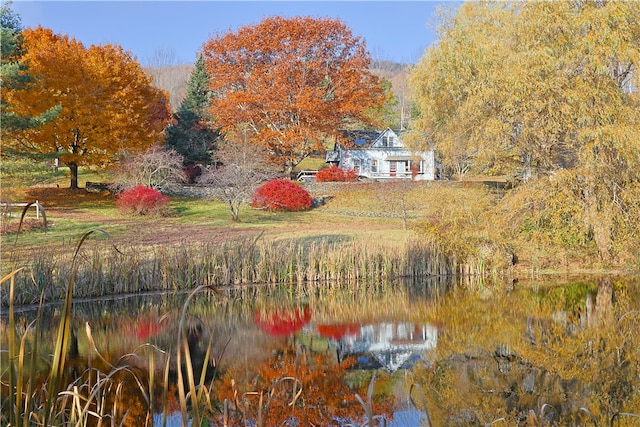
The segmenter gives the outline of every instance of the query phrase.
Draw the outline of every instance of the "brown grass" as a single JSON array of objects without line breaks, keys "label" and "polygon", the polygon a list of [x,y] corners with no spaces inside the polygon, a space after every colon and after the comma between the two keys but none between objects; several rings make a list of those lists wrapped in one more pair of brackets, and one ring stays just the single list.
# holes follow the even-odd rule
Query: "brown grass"
[{"label": "brown grass", "polygon": [[[474,261],[473,271],[495,272],[508,269],[521,278],[548,272],[568,272],[615,271],[628,266],[602,265],[590,245],[564,245],[534,239],[519,230],[521,226],[515,211],[507,206],[502,206],[504,191],[485,182],[437,182],[417,183],[408,195],[408,230],[403,230],[402,219],[385,207],[384,196],[380,190],[386,183],[357,183],[311,184],[308,190],[314,195],[329,195],[334,196],[326,205],[308,212],[292,214],[267,214],[245,207],[239,223],[233,223],[223,207],[213,208],[210,201],[185,200],[187,215],[182,210],[167,218],[136,218],[120,214],[114,207],[115,197],[108,193],[88,193],[83,190],[71,191],[67,188],[35,187],[26,190],[27,197],[43,204],[53,225],[51,234],[58,233],[57,220],[86,226],[103,228],[110,232],[114,245],[151,246],[155,245],[172,246],[186,243],[220,243],[248,238],[259,233],[271,240],[358,240],[364,243],[382,241],[401,242],[411,237],[429,240],[440,246],[450,255],[455,255],[461,263]],[[48,239],[43,247],[54,251],[58,242],[69,242],[74,236],[63,236],[62,240]],[[12,232],[15,228],[5,227],[2,233]],[[3,246],[3,257],[8,254]],[[76,236],[82,233],[76,229]]]},{"label": "brown grass", "polygon": [[116,196],[108,192],[88,192],[83,189],[72,190],[68,188],[52,187],[30,187],[25,192],[25,197],[34,200],[39,200],[42,205],[46,208],[67,209],[74,209],[91,208],[113,206]]}]

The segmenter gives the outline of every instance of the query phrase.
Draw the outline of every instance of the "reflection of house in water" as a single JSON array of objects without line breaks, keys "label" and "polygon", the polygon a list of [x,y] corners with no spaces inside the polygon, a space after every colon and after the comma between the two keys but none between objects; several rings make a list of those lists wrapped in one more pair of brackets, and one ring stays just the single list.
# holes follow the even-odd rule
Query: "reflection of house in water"
[{"label": "reflection of house in water", "polygon": [[358,358],[357,369],[373,369],[384,368],[391,372],[401,369],[409,368],[418,360],[422,359],[422,352],[436,348],[437,342],[437,328],[428,324],[421,325],[410,323],[381,323],[361,325],[358,331],[345,335],[336,341],[338,356],[340,360],[348,356],[354,356]]}]

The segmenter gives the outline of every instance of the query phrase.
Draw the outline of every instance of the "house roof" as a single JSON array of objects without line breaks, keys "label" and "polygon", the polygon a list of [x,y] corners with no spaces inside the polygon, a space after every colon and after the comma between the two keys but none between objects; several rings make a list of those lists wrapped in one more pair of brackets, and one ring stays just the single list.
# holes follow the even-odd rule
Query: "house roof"
[{"label": "house roof", "polygon": [[[381,135],[391,129],[388,128],[383,130],[340,130],[339,133],[337,142],[341,145],[356,148],[368,149],[376,142]],[[400,135],[401,131],[392,130],[396,135]]]}]

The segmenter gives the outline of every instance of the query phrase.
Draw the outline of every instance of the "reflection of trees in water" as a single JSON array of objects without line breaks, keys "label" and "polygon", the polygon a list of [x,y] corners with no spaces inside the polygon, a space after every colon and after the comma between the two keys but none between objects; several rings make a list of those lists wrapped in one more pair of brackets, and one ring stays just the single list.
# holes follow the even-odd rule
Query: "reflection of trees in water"
[{"label": "reflection of trees in water", "polygon": [[[640,287],[638,283],[611,278],[562,286],[525,288],[519,285],[506,289],[488,286],[427,286],[394,284],[383,286],[300,290],[269,287],[230,288],[198,295],[189,305],[185,329],[196,377],[206,365],[210,379],[215,370],[210,368],[213,360],[219,368],[217,374],[225,375],[230,362],[237,362],[235,376],[248,381],[256,376],[254,368],[289,356],[281,347],[303,343],[319,352],[321,347],[302,337],[274,340],[260,331],[254,323],[255,307],[273,304],[297,307],[300,295],[313,309],[312,323],[392,318],[437,326],[437,346],[431,353],[437,362],[432,366],[421,364],[408,373],[427,393],[427,405],[433,419],[455,425],[472,425],[474,420],[485,424],[503,416],[512,420],[545,407],[544,417],[572,417],[580,406],[588,408],[600,419],[609,419],[617,411],[637,412],[640,407],[639,371],[640,361],[640,313]],[[87,367],[87,343],[83,333],[85,321],[91,325],[98,350],[111,364],[131,364],[144,372],[149,366],[147,341],[166,351],[175,364],[177,328],[186,294],[150,294],[126,298],[75,303],[73,323],[80,341],[76,349],[77,356],[70,361],[77,375]],[[41,342],[54,341],[58,305],[44,307],[43,322],[51,330],[43,332]],[[159,379],[166,359],[158,352],[156,363]],[[26,323],[36,313],[20,312]],[[210,360],[205,357],[209,341],[212,347]],[[119,358],[125,353],[135,353],[137,357]],[[171,365],[172,378],[177,367]]]},{"label": "reflection of trees in water", "polygon": [[[333,425],[339,419],[346,420],[361,420],[364,410],[354,397],[356,393],[366,397],[368,382],[360,381],[356,384],[348,385],[344,378],[352,361],[337,363],[330,353],[324,352],[317,352],[302,345],[296,345],[294,341],[285,340],[280,342],[265,358],[252,364],[249,370],[244,363],[234,363],[216,385],[215,393],[218,400],[230,402],[229,425],[253,425],[252,420],[257,419],[257,414],[261,410],[265,425]],[[395,399],[386,393],[390,377],[377,380],[378,386],[373,396],[375,414],[391,414]]]},{"label": "reflection of trees in water", "polygon": [[[77,322],[82,323],[86,321],[96,326],[113,318],[122,318],[137,317],[139,313],[153,307],[163,310],[178,307],[187,296],[183,293],[172,294],[160,292],[156,293],[142,293],[109,298],[76,299],[73,303],[73,314]],[[63,306],[63,302],[45,304],[42,308],[42,325],[45,329],[57,326],[59,312]],[[35,319],[38,313],[38,307],[26,306],[16,308],[15,314],[17,318],[21,317],[29,322]]]},{"label": "reflection of trees in water", "polygon": [[607,421],[617,412],[638,412],[640,405],[639,371],[640,367],[640,340],[637,335],[640,317],[625,316],[640,305],[640,294],[637,284],[618,281],[613,277],[571,286],[549,288],[537,291],[517,290],[509,294],[495,292],[491,297],[477,298],[470,292],[445,299],[432,313],[444,322],[438,343],[438,360],[433,369],[422,373],[419,380],[437,392],[430,396],[430,404],[438,414],[434,418],[447,421],[452,425],[481,425],[503,417],[511,422],[524,422],[534,414],[538,419],[547,418],[561,425],[580,424],[585,412],[579,408],[587,408],[598,420]]}]

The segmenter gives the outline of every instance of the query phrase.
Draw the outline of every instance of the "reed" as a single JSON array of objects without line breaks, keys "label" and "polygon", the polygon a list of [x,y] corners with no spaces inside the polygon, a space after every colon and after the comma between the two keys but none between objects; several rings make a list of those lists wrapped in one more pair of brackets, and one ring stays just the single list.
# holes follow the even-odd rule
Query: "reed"
[{"label": "reed", "polygon": [[[197,294],[207,289],[207,286],[199,286],[191,292],[184,304],[182,310],[178,329],[177,340],[177,354],[176,358],[178,379],[177,384],[179,396],[180,409],[183,426],[190,425],[194,427],[198,427],[202,425],[208,425],[206,414],[207,408],[210,415],[214,411],[211,405],[210,390],[212,386],[207,387],[205,382],[207,370],[209,365],[205,362],[199,378],[196,378],[193,368],[188,340],[186,336],[186,322],[190,300]],[[204,360],[209,362],[211,355],[212,341],[210,339],[207,346]],[[189,387],[187,392],[185,388],[185,381]],[[191,410],[187,410],[189,401]],[[169,384],[165,383],[165,387]]]},{"label": "reed", "polygon": [[[45,292],[41,290],[38,312],[35,320],[24,329],[18,343],[15,316],[15,279],[25,268],[16,268],[0,280],[0,286],[9,284],[8,342],[7,359],[3,363],[3,371],[8,371],[7,397],[3,398],[0,419],[3,425],[20,426],[42,425],[46,426],[67,425],[89,426],[108,420],[117,424],[116,419],[125,419],[128,412],[117,404],[123,397],[123,375],[130,376],[139,385],[142,395],[146,395],[136,373],[127,366],[119,367],[109,366],[108,372],[89,366],[82,370],[77,377],[70,380],[68,361],[70,346],[74,333],[71,326],[73,291],[76,281],[78,254],[85,240],[100,229],[86,233],[82,238],[73,257],[63,307],[60,313],[55,341],[51,353],[40,348],[42,310]],[[87,325],[88,342],[93,343],[90,330]],[[41,368],[44,359],[48,368],[43,372]]]},{"label": "reed", "polygon": [[[412,403],[414,407],[419,408],[424,412],[425,416],[424,423],[425,427],[432,427],[432,424],[427,404],[427,400],[419,384],[412,384],[410,390],[410,398]],[[419,400],[414,399],[414,390],[418,394]]]},{"label": "reed", "polygon": [[373,427],[374,418],[373,403],[372,399],[374,387],[375,377],[375,372],[370,381],[367,393],[367,400],[365,401],[360,395],[356,393],[355,397],[361,405],[365,413],[365,422],[363,426]]},{"label": "reed", "polygon": [[[438,250],[436,245],[415,240],[408,240],[398,244],[371,243],[358,240],[339,242],[324,240],[301,242],[296,240],[282,241],[248,240],[215,245],[210,243],[184,244],[174,247],[153,246],[142,249],[138,247],[116,248],[100,240],[89,247],[79,248],[72,261],[68,255],[49,251],[35,251],[28,265],[33,277],[23,276],[16,277],[14,304],[36,304],[43,293],[45,301],[64,299],[69,291],[75,299],[154,290],[166,291],[191,290],[201,284],[215,287],[254,284],[288,284],[300,287],[311,283],[328,285],[389,282],[400,278],[417,279],[440,276],[478,275],[481,271],[457,265],[457,260]],[[77,286],[66,287],[66,281],[73,276]],[[5,294],[1,303],[7,304]]]},{"label": "reed", "polygon": [[[25,267],[15,268],[1,279],[0,286],[9,285],[9,293],[0,295],[9,309],[7,365],[9,396],[6,408],[12,408],[2,422],[12,426],[37,424],[58,425],[120,424],[132,416],[123,403],[125,392],[124,383],[134,384],[136,393],[149,410],[143,418],[148,425],[153,408],[153,392],[156,386],[155,370],[157,349],[149,348],[149,373],[141,373],[130,364],[112,365],[102,358],[93,343],[90,328],[86,329],[87,337],[98,362],[82,368],[81,375],[69,381],[69,354],[74,335],[71,322],[73,299],[152,290],[191,290],[181,314],[176,342],[177,388],[183,425],[205,425],[214,410],[210,393],[214,383],[205,384],[207,364],[199,376],[193,371],[189,345],[185,332],[189,303],[197,293],[219,294],[219,289],[244,284],[279,284],[293,298],[294,293],[306,293],[311,285],[320,290],[347,288],[364,292],[371,287],[376,289],[397,279],[454,276],[461,270],[455,259],[442,252],[434,244],[411,240],[393,245],[361,241],[309,240],[263,241],[261,237],[222,244],[185,244],[174,247],[139,247],[115,248],[106,240],[88,240],[92,236],[108,234],[98,229],[83,234],[72,255],[40,250],[25,262]],[[50,300],[64,300],[51,357],[41,351],[38,338],[28,349],[28,336],[40,336],[40,316],[18,337],[13,313],[17,304],[36,303],[41,308]],[[259,426],[267,414],[270,395],[259,395],[257,420]],[[164,403],[168,394],[170,357],[166,357],[162,382]],[[286,377],[277,384],[293,384],[293,409],[300,390],[294,377]],[[371,408],[372,383],[364,409],[369,420],[374,418]],[[37,365],[44,358],[50,366],[44,378]],[[208,343],[206,359],[211,357],[211,342]],[[163,415],[163,425],[168,420],[166,411]],[[27,267],[31,274],[22,274]]]}]

